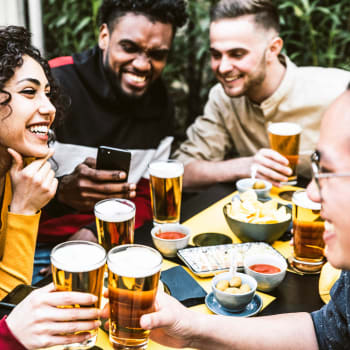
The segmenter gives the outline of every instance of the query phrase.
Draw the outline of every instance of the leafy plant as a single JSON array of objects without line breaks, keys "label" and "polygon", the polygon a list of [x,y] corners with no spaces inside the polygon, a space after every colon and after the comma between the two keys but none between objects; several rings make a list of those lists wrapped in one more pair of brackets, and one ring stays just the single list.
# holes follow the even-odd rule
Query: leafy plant
[{"label": "leafy plant", "polygon": [[[281,18],[281,35],[284,40],[284,50],[297,65],[317,65],[350,69],[350,11],[349,0],[274,0],[279,7]],[[215,82],[209,63],[209,18],[208,14],[210,6],[217,0],[188,0],[188,11],[190,19],[185,28],[181,29],[175,39],[170,57],[164,73],[176,105],[177,125],[176,129],[178,136],[183,136],[185,130],[202,111],[209,91]],[[101,0],[88,0],[84,1],[68,0],[43,0],[44,10],[44,19],[47,55],[49,58],[64,55],[69,55],[92,46],[96,43],[98,32],[95,19]]]},{"label": "leafy plant", "polygon": [[98,29],[96,25],[96,16],[101,0],[88,0],[83,1],[69,0],[43,0],[43,15],[46,51],[47,58],[51,58],[59,56],[70,55],[75,52],[83,50],[96,43],[98,33]]}]

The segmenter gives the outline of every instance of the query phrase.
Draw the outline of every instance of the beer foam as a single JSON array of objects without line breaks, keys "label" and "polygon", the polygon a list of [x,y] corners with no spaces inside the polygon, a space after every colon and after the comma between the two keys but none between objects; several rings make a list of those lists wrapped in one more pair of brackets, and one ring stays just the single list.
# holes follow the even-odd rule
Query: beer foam
[{"label": "beer foam", "polygon": [[90,244],[82,242],[77,241],[69,244],[63,244],[52,252],[51,257],[51,263],[59,269],[70,272],[83,272],[90,271],[96,269],[105,264],[106,258],[106,253],[103,247],[96,244]]},{"label": "beer foam", "polygon": [[321,210],[321,204],[313,201],[307,196],[307,192],[305,191],[300,191],[293,193],[293,203],[303,208],[309,209],[312,210]]},{"label": "beer foam", "polygon": [[133,203],[129,201],[112,199],[108,199],[97,203],[95,206],[95,216],[104,221],[111,222],[123,222],[128,220],[134,217],[135,213],[135,207]]},{"label": "beer foam", "polygon": [[157,252],[148,248],[143,247],[135,245],[136,246],[129,246],[125,249],[120,251],[109,253],[108,258],[108,268],[114,273],[121,276],[128,277],[140,278],[153,275],[159,271],[161,267],[162,259],[161,255]]},{"label": "beer foam", "polygon": [[294,123],[282,122],[280,123],[270,123],[268,127],[268,131],[272,134],[284,136],[290,136],[300,134],[302,130],[300,126],[300,125]]},{"label": "beer foam", "polygon": [[152,162],[149,167],[149,171],[150,175],[161,178],[174,178],[183,175],[184,169],[183,164],[179,162],[155,161],[157,162]]}]

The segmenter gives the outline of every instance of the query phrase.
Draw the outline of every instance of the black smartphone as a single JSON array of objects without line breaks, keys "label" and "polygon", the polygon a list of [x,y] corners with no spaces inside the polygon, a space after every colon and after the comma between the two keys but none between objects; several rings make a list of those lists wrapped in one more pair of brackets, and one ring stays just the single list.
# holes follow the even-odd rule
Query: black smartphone
[{"label": "black smartphone", "polygon": [[97,155],[97,159],[96,168],[102,170],[120,170],[124,171],[127,175],[127,180],[130,168],[131,156],[131,152],[124,150],[116,148],[104,146],[99,146]]}]

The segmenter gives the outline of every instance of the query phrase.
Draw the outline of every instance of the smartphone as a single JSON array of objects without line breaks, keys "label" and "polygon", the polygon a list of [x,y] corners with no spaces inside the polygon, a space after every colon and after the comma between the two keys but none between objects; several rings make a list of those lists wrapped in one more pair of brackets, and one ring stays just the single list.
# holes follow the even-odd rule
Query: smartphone
[{"label": "smartphone", "polygon": [[[130,168],[131,156],[131,152],[124,150],[116,148],[104,146],[99,146],[97,156],[97,161],[96,168],[102,170],[120,170],[124,171],[127,175],[127,180]],[[120,182],[125,181],[124,179]]]}]

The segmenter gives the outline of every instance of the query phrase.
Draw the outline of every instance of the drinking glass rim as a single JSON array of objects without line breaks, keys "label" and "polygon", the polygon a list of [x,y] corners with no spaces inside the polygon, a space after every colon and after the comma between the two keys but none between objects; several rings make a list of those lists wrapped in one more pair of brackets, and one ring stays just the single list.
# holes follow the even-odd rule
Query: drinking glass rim
[{"label": "drinking glass rim", "polygon": [[[162,266],[163,260],[163,258],[161,254],[155,249],[151,247],[145,245],[137,244],[125,244],[117,246],[116,246],[109,250],[107,254],[107,265],[109,270],[112,270],[108,267],[114,262],[111,261],[111,257],[115,252],[116,251],[122,250],[126,250],[129,248],[145,248],[155,253],[160,259],[159,264],[153,265],[155,266],[149,269],[153,271],[151,273],[143,275],[142,277],[146,277],[151,276],[160,271]],[[125,274],[120,274],[121,276],[126,277],[136,277],[134,276],[129,276]]]},{"label": "drinking glass rim", "polygon": [[[92,263],[90,262],[84,266],[84,271],[80,271],[83,272],[87,271],[85,272],[91,271],[100,267],[106,263],[107,257],[107,253],[106,251],[101,245],[94,242],[82,240],[76,240],[72,241],[67,241],[59,244],[54,247],[51,252],[50,256],[50,260],[53,265],[57,268],[65,270],[67,270],[67,272],[81,272],[79,271],[72,271],[69,269],[69,265],[66,261],[62,261],[58,259],[54,255],[56,251],[65,247],[66,246],[75,244],[95,246],[99,249],[104,252],[104,257],[100,260],[96,262]],[[61,267],[63,266],[64,268]]]},{"label": "drinking glass rim", "polygon": [[[167,160],[155,160],[151,161],[148,165],[148,171],[150,175],[151,176],[152,176],[151,173],[153,171],[159,171],[159,168],[157,169],[154,168],[154,165],[157,164],[174,164],[179,165],[178,172],[178,174],[176,171],[176,174],[171,176],[167,176],[163,177],[164,175],[163,170],[162,168],[162,172],[163,176],[158,176],[161,178],[175,178],[179,176],[183,176],[184,170],[184,165],[181,161],[173,159],[169,159]],[[153,175],[153,176],[158,177],[157,175]]]},{"label": "drinking glass rim", "polygon": [[[302,132],[302,128],[300,124],[293,122],[270,122],[268,125],[267,130],[272,134],[278,136],[291,136],[300,135]],[[275,125],[279,125],[277,124],[289,125],[287,124],[294,125],[297,127],[298,131],[294,133],[290,134],[285,134],[287,135],[281,134],[277,134],[273,132],[270,130],[270,126]]]},{"label": "drinking glass rim", "polygon": [[130,207],[130,210],[126,212],[114,212],[117,214],[129,214],[134,213],[135,215],[136,209],[136,205],[131,201],[127,199],[121,198],[109,198],[101,200],[99,202],[95,203],[94,208],[94,212],[96,217],[96,212],[103,215],[103,213],[96,208],[101,204],[105,202],[112,201],[114,201],[122,203]]},{"label": "drinking glass rim", "polygon": [[[307,190],[305,189],[301,189],[303,190],[298,190],[294,192],[292,198],[292,202],[293,204],[303,208],[312,210],[316,210],[320,211],[321,209],[321,203],[318,203],[311,200],[307,195]],[[300,204],[300,201],[298,204],[295,198],[296,196],[302,194],[300,193],[305,193],[308,201],[309,201],[311,205],[312,204],[316,205],[313,207],[309,207],[305,205]]]}]

